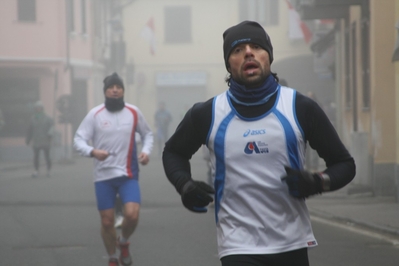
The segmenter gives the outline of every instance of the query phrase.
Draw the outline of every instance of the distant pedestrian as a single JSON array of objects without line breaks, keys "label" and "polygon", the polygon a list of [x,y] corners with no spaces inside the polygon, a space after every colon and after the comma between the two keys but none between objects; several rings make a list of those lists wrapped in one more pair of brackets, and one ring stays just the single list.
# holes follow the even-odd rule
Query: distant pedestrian
[{"label": "distant pedestrian", "polygon": [[[134,232],[138,223],[141,198],[139,183],[139,163],[147,166],[153,143],[153,135],[141,111],[135,106],[124,102],[124,85],[122,80],[116,72],[105,78],[103,87],[105,102],[91,109],[81,123],[75,134],[74,141],[74,147],[81,155],[94,158],[94,180],[97,204],[101,219],[101,235],[109,257],[109,266],[119,266],[116,248],[118,247],[121,252],[119,260],[123,266],[132,265],[132,260],[129,250],[129,238]],[[118,194],[123,204],[123,221],[121,227],[121,235],[117,238],[115,227],[115,202]],[[142,144],[141,152],[139,152],[136,139],[136,132],[140,135]]]},{"label": "distant pedestrian", "polygon": [[167,110],[164,102],[160,102],[159,105],[158,109],[155,114],[154,118],[155,122],[158,153],[160,155],[161,155],[164,147],[164,145],[168,137],[168,129],[170,124],[172,120],[172,117],[169,111]]},{"label": "distant pedestrian", "polygon": [[44,112],[43,104],[38,100],[34,105],[34,112],[30,120],[27,132],[26,139],[26,145],[32,144],[34,155],[34,168],[35,170],[31,177],[36,177],[39,175],[40,165],[40,151],[43,151],[47,168],[46,169],[46,176],[50,178],[50,173],[52,166],[52,161],[50,155],[50,151],[53,134],[54,134],[53,119],[46,115]]}]

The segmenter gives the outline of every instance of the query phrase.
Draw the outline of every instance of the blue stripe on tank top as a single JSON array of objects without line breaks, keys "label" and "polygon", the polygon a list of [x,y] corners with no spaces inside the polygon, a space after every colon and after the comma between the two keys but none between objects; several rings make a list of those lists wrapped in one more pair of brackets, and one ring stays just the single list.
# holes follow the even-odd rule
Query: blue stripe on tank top
[{"label": "blue stripe on tank top", "polygon": [[296,96],[296,92],[294,89],[293,94],[292,109],[295,121],[301,133],[303,139],[305,138],[303,130],[298,120],[296,112],[295,103]]},{"label": "blue stripe on tank top", "polygon": [[225,140],[227,127],[228,125],[235,115],[235,114],[232,110],[223,120],[220,125],[216,133],[215,138],[214,145],[214,149],[216,161],[216,169],[214,185],[215,189],[215,219],[218,224],[218,217],[217,215],[220,208],[220,202],[223,195],[224,186],[225,178],[225,164],[224,160],[225,156]]},{"label": "blue stripe on tank top", "polygon": [[215,114],[216,106],[215,108],[216,102],[216,97],[214,97],[212,105],[212,116],[211,125],[210,125],[206,140],[206,145],[208,146],[209,139],[214,123]]},{"label": "blue stripe on tank top", "polygon": [[283,127],[285,135],[287,148],[288,157],[290,164],[291,167],[295,169],[300,169],[299,157],[298,152],[297,139],[293,129],[287,118],[276,109],[273,112],[279,120]]}]

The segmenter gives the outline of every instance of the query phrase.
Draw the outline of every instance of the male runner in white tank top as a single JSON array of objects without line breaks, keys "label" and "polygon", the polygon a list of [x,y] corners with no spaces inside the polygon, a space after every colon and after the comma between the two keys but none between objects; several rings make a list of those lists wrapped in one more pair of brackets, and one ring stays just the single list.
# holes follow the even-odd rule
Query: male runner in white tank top
[{"label": "male runner in white tank top", "polygon": [[[207,212],[206,206],[214,200],[219,257],[223,266],[309,266],[307,249],[318,245],[313,234],[305,199],[310,196],[339,189],[348,184],[355,177],[355,165],[353,159],[342,143],[326,115],[314,101],[290,88],[280,85],[276,74],[272,72],[270,66],[273,61],[273,50],[269,36],[257,22],[245,21],[226,30],[223,35],[224,43],[223,47],[226,68],[230,75],[226,80],[229,86],[228,90],[205,102],[195,104],[186,114],[176,131],[166,143],[163,155],[165,173],[180,195],[184,206],[194,212]],[[204,182],[194,180],[191,176],[189,159],[203,144],[208,147],[212,164],[213,188]],[[319,156],[325,160],[327,167],[322,173],[312,173],[304,170],[306,143],[318,152]]]}]

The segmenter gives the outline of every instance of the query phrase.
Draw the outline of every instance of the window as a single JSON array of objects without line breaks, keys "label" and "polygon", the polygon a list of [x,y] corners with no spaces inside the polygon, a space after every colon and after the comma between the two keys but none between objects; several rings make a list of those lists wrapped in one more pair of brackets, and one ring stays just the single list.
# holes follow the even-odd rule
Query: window
[{"label": "window", "polygon": [[21,21],[33,22],[36,21],[36,0],[18,0],[17,4],[18,16],[18,20]]},{"label": "window", "polygon": [[103,27],[104,24],[106,20],[105,15],[105,11],[104,11],[106,8],[104,3],[99,1],[96,1],[92,3],[93,7],[93,14],[94,18],[93,25],[93,34],[98,38],[96,39],[104,40],[105,38],[105,27]]},{"label": "window", "polygon": [[81,0],[81,28],[82,34],[86,34],[87,33],[86,16],[86,0]]},{"label": "window", "polygon": [[33,108],[33,104],[40,99],[40,93],[39,88],[40,80],[35,78],[20,78],[16,79],[12,78],[2,78],[0,81],[0,108],[3,114],[5,122],[5,125],[0,132],[0,136],[5,137],[25,137],[28,124],[30,120]]},{"label": "window", "polygon": [[351,107],[351,102],[352,96],[351,98],[350,78],[350,32],[348,28],[345,31],[345,103],[346,109],[350,109]]},{"label": "window", "polygon": [[67,21],[68,31],[71,32],[75,31],[74,16],[74,0],[67,0],[66,3]]},{"label": "window", "polygon": [[370,108],[370,64],[369,51],[370,47],[369,32],[369,21],[363,21],[362,24],[362,66],[363,94],[362,92],[363,98],[363,109],[367,109],[366,110]]},{"label": "window", "polygon": [[278,25],[279,21],[279,0],[239,0],[239,15],[240,21],[249,20],[257,21],[264,26],[269,26]]},{"label": "window", "polygon": [[192,42],[191,25],[191,8],[188,6],[168,6],[164,8],[165,22],[165,43],[171,44],[188,43]]},{"label": "window", "polygon": [[396,43],[395,41],[394,51],[392,57],[392,62],[394,62],[399,61],[399,20],[396,24],[395,28],[396,28],[397,32]]},{"label": "window", "polygon": [[357,53],[357,42],[356,33],[357,23],[353,21],[351,29],[351,71],[352,83],[353,105],[352,111],[353,113],[353,131],[356,132],[358,131],[358,125],[357,104],[357,56],[356,51]]}]

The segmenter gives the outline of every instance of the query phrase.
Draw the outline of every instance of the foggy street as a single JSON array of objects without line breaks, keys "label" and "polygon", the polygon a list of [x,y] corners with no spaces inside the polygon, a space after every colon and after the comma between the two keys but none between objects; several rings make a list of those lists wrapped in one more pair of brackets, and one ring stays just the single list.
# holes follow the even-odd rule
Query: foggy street
[{"label": "foggy street", "polygon": [[[310,266],[398,266],[399,259],[399,0],[187,0],[183,1],[151,0],[0,0],[0,107],[0,265],[37,266],[114,266],[131,264],[129,250],[135,266],[221,266],[219,256],[233,255],[222,262],[225,266],[264,263],[251,261],[253,253],[272,252],[284,264],[307,264],[306,252],[289,252],[302,246],[309,247]],[[123,235],[117,228],[118,244],[112,226],[112,190],[117,187],[125,204]],[[211,184],[190,182],[187,164],[190,155],[192,180],[208,182],[209,172],[213,173],[218,204],[209,206],[207,213],[194,213],[210,202]],[[138,163],[141,204],[138,208],[137,180],[126,180],[121,176],[137,176]],[[162,150],[165,155],[165,170],[161,158]],[[179,195],[164,172],[183,196]],[[220,231],[216,236],[216,220]],[[195,155],[193,150],[202,145]]]},{"label": "foggy street", "polygon": [[[36,178],[31,177],[32,168],[25,167],[17,170],[0,172],[0,246],[0,265],[64,266],[62,265],[105,265],[108,259],[100,235],[100,224],[95,202],[94,187],[92,181],[92,159],[75,156],[72,164],[55,164],[51,178],[40,176]],[[142,192],[142,206],[139,224],[135,233],[131,239],[131,248],[134,264],[147,266],[163,264],[168,265],[218,265],[213,209],[205,215],[192,214],[182,206],[178,194],[164,175],[160,158],[152,158],[148,166],[142,167],[140,179]],[[201,157],[193,162],[193,172],[206,169]],[[198,178],[205,177],[205,174],[198,174]]]},{"label": "foggy street", "polygon": [[359,233],[359,232],[348,231],[350,228],[350,224],[345,226],[349,228],[339,227],[314,219],[312,222],[314,232],[319,245],[315,248],[309,250],[310,265],[335,266],[373,266],[377,265],[392,266],[396,266],[399,260],[398,246],[384,238],[372,237],[366,232]]},{"label": "foggy street", "polygon": [[[31,178],[31,168],[26,164],[24,168],[0,172],[0,236],[0,265],[47,266],[80,265],[106,265],[106,253],[99,234],[100,227],[91,177],[92,160],[75,156],[70,164],[56,164],[51,178],[40,176],[36,178]],[[151,158],[150,165],[141,168],[142,207],[139,225],[132,239],[131,249],[135,265],[169,265],[215,266],[220,264],[217,253],[213,208],[206,214],[196,214],[188,212],[182,205],[178,195],[164,175],[160,158]],[[335,266],[340,265],[361,266],[375,265],[394,266],[399,260],[398,247],[386,241],[356,233],[322,222],[318,219],[312,219],[315,233],[319,246],[309,251],[311,265]],[[199,154],[195,155],[192,161],[192,170],[194,178],[205,180],[206,174],[205,163]]]}]

